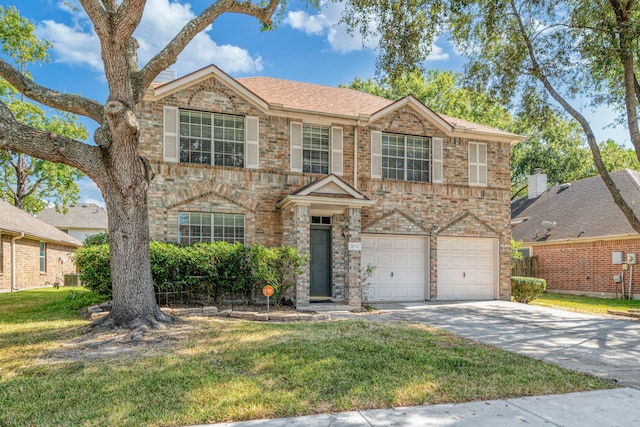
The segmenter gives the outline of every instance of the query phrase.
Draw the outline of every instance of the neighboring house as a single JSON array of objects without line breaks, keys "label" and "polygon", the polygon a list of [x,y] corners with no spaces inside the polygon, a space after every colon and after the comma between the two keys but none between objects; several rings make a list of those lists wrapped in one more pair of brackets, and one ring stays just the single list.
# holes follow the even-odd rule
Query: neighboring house
[{"label": "neighboring house", "polygon": [[[546,175],[537,173],[529,177],[529,195],[512,203],[513,239],[523,241],[523,252],[528,256],[537,256],[539,261],[539,276],[547,280],[547,291],[609,297],[621,296],[622,286],[621,280],[624,273],[624,292],[628,294],[630,273],[632,290],[636,297],[640,296],[640,266],[629,264],[623,274],[623,263],[630,254],[633,259],[640,254],[640,236],[631,226],[616,204],[600,176],[593,177],[553,187],[546,189]],[[610,174],[624,198],[637,213],[640,202],[640,173],[632,170],[621,170]]]},{"label": "neighboring house", "polygon": [[83,204],[70,205],[66,213],[57,212],[55,208],[46,209],[37,214],[37,218],[57,228],[74,237],[82,242],[88,237],[101,233],[106,233],[108,229],[108,219],[106,210],[98,205],[91,203],[81,203]]},{"label": "neighboring house", "polygon": [[172,81],[154,85],[137,108],[141,127],[140,148],[155,173],[148,192],[151,239],[188,243],[217,240],[292,246],[310,254],[310,266],[298,279],[293,297],[298,308],[309,307],[310,302],[328,300],[357,307],[362,300],[361,270],[370,264],[377,267],[366,289],[368,301],[407,301],[510,298],[510,148],[524,137],[435,113],[411,95],[395,102],[353,90],[263,77],[232,78],[213,65]]},{"label": "neighboring house", "polygon": [[73,259],[74,250],[81,245],[81,242],[52,226],[43,222],[23,211],[4,201],[0,200],[0,291],[8,291],[50,285],[55,283],[64,284],[64,274],[75,273],[75,265]]}]

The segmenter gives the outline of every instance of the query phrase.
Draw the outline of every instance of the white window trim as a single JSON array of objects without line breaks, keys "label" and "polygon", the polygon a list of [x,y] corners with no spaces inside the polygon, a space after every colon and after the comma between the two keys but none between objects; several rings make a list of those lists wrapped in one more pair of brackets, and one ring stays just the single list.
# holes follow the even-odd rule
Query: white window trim
[{"label": "white window trim", "polygon": [[314,125],[316,124],[297,122],[290,122],[290,171],[297,172],[312,173],[310,172],[304,172],[304,143],[303,139],[304,131],[304,126],[315,126],[327,128],[329,131],[329,148],[328,152],[329,156],[328,174],[334,174],[342,177],[344,170],[344,162],[343,158],[344,144],[344,131],[342,127],[336,126]]},{"label": "white window trim", "polygon": [[[46,273],[47,271],[47,246],[46,242],[40,241],[39,250],[39,272],[42,273]],[[44,247],[44,254],[42,254],[42,251]]]},{"label": "white window trim", "polygon": [[[214,227],[215,225],[213,219],[213,215],[228,215],[241,216],[243,219],[243,225],[244,235],[243,239],[242,244],[246,244],[246,237],[247,226],[246,217],[244,214],[238,213],[211,212],[196,212],[182,211],[178,213],[178,242],[180,243],[182,239],[180,228],[180,215],[185,214],[189,215],[191,214],[210,215],[211,219],[211,235],[209,241],[198,240],[198,242],[209,243],[212,243],[218,241],[226,241],[224,240],[216,240],[214,234]],[[197,242],[189,243],[190,244],[197,243]]]},{"label": "white window trim", "polygon": [[[403,134],[398,134],[389,132],[381,132],[381,140],[380,161],[384,156],[382,153],[382,143],[385,133],[389,135],[395,135],[403,137],[404,141],[404,149],[405,147],[403,178],[401,179],[395,179],[387,178],[394,181],[398,181],[422,183],[434,183],[433,176],[433,143],[434,137],[426,136]],[[429,177],[428,181],[410,180],[407,179],[408,169],[407,165],[409,160],[425,160],[408,157],[407,152],[407,138],[420,138],[429,139],[429,157],[428,161],[429,167]],[[381,178],[384,174],[384,168],[381,164]]]}]

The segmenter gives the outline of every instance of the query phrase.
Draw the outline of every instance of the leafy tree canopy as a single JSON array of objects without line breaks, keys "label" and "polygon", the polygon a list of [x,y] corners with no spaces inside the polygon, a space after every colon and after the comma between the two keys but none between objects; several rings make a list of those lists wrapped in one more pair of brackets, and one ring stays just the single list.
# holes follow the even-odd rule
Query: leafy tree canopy
[{"label": "leafy tree canopy", "polygon": [[[0,150],[0,195],[10,203],[30,213],[36,213],[48,207],[48,203],[54,203],[58,209],[62,209],[69,204],[77,202],[79,195],[77,180],[84,175],[77,169],[63,164],[47,161],[10,150]],[[3,53],[13,60],[24,76],[29,77],[27,65],[48,61],[47,50],[53,46],[47,41],[41,41],[36,36],[33,24],[21,16],[15,7],[4,8],[0,5],[0,41]],[[0,98],[19,122],[55,134],[83,140],[89,136],[84,125],[80,124],[74,115],[62,112],[48,116],[41,106],[27,100],[10,84],[0,77]]]}]

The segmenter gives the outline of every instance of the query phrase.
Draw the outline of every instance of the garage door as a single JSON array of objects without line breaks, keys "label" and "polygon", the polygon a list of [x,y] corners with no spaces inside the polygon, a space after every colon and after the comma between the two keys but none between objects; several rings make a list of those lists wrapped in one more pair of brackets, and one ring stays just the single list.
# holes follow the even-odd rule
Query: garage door
[{"label": "garage door", "polygon": [[494,299],[495,279],[495,247],[497,243],[497,239],[449,238],[439,237],[437,241],[437,300],[463,300]]},{"label": "garage door", "polygon": [[423,301],[425,297],[426,278],[425,269],[426,250],[428,239],[424,237],[393,235],[362,235],[362,267],[364,268],[368,265],[376,266],[376,270],[370,279],[367,292],[367,299],[371,302],[396,301]]}]

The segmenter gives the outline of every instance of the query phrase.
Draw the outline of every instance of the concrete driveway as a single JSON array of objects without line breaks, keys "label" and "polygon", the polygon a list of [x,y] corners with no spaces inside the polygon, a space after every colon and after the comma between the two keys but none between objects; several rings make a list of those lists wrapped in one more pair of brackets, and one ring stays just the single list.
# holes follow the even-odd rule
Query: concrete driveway
[{"label": "concrete driveway", "polygon": [[[620,385],[640,389],[640,321],[613,319],[503,301],[484,301],[480,302],[440,303],[413,303],[378,305],[379,313],[363,316],[371,320],[419,322],[510,351],[604,378],[616,380]],[[334,312],[334,318],[341,316]]]}]

